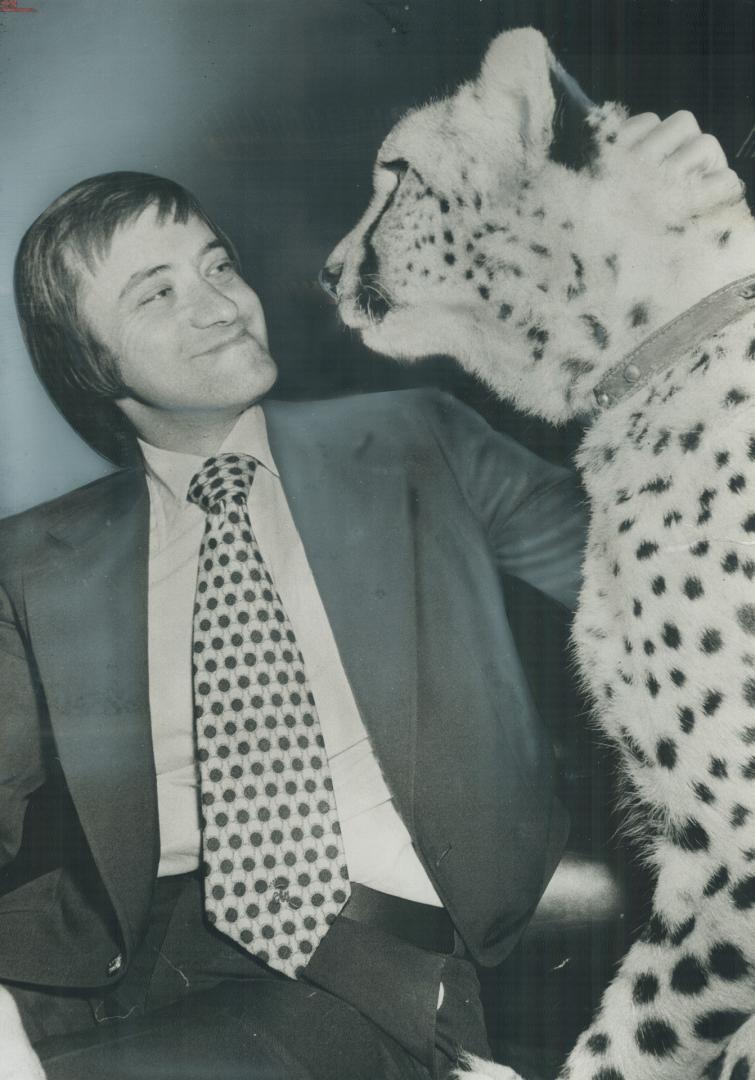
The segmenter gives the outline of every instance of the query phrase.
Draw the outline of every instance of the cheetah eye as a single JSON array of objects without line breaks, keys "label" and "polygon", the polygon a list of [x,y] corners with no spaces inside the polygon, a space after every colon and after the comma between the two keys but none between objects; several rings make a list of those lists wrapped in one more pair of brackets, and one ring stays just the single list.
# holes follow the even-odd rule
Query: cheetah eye
[{"label": "cheetah eye", "polygon": [[409,167],[407,160],[400,158],[387,161],[380,162],[380,167],[395,174],[399,179],[403,177]]}]

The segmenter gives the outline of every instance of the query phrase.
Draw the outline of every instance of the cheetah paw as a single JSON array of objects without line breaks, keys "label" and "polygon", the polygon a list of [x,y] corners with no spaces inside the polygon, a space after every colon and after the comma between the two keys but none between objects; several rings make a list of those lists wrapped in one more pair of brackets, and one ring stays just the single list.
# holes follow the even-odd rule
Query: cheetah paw
[{"label": "cheetah paw", "polygon": [[452,1073],[449,1080],[522,1080],[519,1074],[508,1067],[484,1060],[470,1054],[464,1054],[460,1060],[461,1068]]},{"label": "cheetah paw", "polygon": [[755,1079],[755,1017],[751,1017],[732,1037],[722,1058],[719,1075],[722,1080],[747,1080],[751,1077]]}]

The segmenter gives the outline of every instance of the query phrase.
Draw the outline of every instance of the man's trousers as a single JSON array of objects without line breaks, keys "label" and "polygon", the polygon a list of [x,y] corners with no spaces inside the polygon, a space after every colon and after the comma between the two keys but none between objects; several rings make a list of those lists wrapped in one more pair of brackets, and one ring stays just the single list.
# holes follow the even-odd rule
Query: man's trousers
[{"label": "man's trousers", "polygon": [[[148,932],[123,979],[109,991],[89,994],[46,992],[10,986],[26,1029],[51,1080],[442,1080],[462,1049],[489,1055],[476,975],[460,944],[451,956],[430,952],[409,944],[377,928],[339,916],[312,959],[305,979],[292,980],[260,965],[240,947],[204,923],[200,881],[196,874],[158,880]],[[441,980],[444,1003],[437,1009]]]}]

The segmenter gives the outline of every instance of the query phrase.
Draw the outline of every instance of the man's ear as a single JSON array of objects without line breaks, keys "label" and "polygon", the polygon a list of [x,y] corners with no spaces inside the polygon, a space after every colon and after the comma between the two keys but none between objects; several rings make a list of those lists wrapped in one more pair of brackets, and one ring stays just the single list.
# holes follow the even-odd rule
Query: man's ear
[{"label": "man's ear", "polygon": [[539,155],[545,154],[550,146],[555,104],[550,77],[551,68],[556,62],[544,36],[534,28],[521,28],[500,33],[488,47],[475,88],[475,96],[487,114],[496,124],[499,131],[512,151],[526,156],[533,152]]}]

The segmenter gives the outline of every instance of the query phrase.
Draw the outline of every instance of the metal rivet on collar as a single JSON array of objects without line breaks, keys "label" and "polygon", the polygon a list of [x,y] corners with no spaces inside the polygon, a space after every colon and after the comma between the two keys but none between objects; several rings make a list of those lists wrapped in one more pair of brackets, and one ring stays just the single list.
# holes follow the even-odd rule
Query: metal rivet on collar
[{"label": "metal rivet on collar", "polygon": [[683,355],[693,337],[698,341],[702,335],[717,333],[744,315],[748,309],[742,305],[755,303],[755,274],[750,273],[710,294],[653,333],[629,355],[620,360],[616,366],[608,370],[593,389],[592,395],[595,405],[593,412],[610,407],[636,391],[651,378],[666,370]]}]

